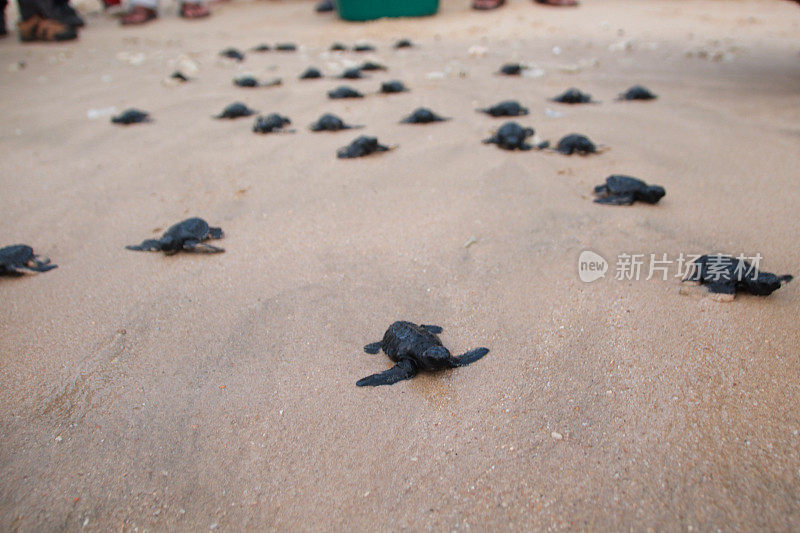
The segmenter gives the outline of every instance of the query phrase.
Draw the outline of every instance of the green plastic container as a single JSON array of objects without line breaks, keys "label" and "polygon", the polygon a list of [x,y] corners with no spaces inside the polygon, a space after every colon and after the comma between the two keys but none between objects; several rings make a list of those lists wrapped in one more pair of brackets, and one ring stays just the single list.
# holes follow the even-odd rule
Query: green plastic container
[{"label": "green plastic container", "polygon": [[342,19],[352,21],[364,21],[387,17],[416,17],[434,15],[438,10],[440,0],[336,0],[338,14]]}]

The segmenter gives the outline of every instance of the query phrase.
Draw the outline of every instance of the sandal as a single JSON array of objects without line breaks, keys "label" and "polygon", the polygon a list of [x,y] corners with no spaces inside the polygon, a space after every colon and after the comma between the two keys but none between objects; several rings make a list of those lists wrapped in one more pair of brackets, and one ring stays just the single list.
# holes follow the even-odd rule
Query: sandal
[{"label": "sandal", "polygon": [[180,5],[179,12],[180,17],[188,19],[196,19],[208,17],[211,13],[206,5],[198,3],[182,2]]},{"label": "sandal", "polygon": [[142,6],[133,5],[126,13],[120,17],[120,25],[138,25],[146,23],[158,17],[155,10]]},{"label": "sandal", "polygon": [[18,27],[19,37],[22,42],[45,41],[47,42],[72,40],[77,38],[77,31],[73,28],[53,19],[45,19],[38,15],[35,15],[25,20],[19,22],[17,26]]},{"label": "sandal", "polygon": [[472,5],[472,9],[477,10],[491,10],[499,8],[505,4],[505,0],[475,0]]}]

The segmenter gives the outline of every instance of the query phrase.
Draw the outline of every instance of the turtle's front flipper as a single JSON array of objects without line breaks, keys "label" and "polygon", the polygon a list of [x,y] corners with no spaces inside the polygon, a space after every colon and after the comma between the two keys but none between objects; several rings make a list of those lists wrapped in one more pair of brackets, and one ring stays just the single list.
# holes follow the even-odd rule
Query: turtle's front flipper
[{"label": "turtle's front flipper", "polygon": [[209,227],[208,234],[209,234],[209,238],[214,239],[219,239],[223,238],[224,234],[223,230],[221,228],[217,227]]},{"label": "turtle's front flipper", "polygon": [[127,245],[125,249],[136,251],[161,251],[161,244],[159,240],[148,239],[144,241],[138,245]]},{"label": "turtle's front flipper", "polygon": [[369,344],[364,347],[364,351],[369,354],[378,354],[382,347],[382,341],[380,341],[373,343]]},{"label": "turtle's front flipper", "polygon": [[433,325],[421,325],[422,328],[433,334],[440,334],[443,332],[443,328],[439,326]]},{"label": "turtle's front flipper", "polygon": [[454,367],[465,366],[470,364],[480,359],[489,353],[489,349],[485,348],[478,348],[469,351],[458,357],[453,357],[451,360],[451,365]]},{"label": "turtle's front flipper", "polygon": [[57,265],[50,264],[49,258],[41,258],[38,256],[34,256],[32,260],[34,266],[28,265],[24,265],[26,269],[37,272],[46,272],[55,268],[57,268]]},{"label": "turtle's front flipper", "polygon": [[594,200],[596,203],[608,205],[632,205],[635,198],[633,193],[624,193],[622,194],[618,194],[597,198]]},{"label": "turtle's front flipper", "polygon": [[409,360],[401,360],[392,368],[381,373],[375,374],[361,379],[357,382],[357,386],[369,386],[390,385],[400,381],[413,378],[417,374],[417,369],[413,362]]},{"label": "turtle's front flipper", "polygon": [[183,249],[193,252],[208,253],[220,253],[224,252],[224,249],[217,247],[211,245],[203,242],[199,242],[194,240],[186,240],[183,245]]}]

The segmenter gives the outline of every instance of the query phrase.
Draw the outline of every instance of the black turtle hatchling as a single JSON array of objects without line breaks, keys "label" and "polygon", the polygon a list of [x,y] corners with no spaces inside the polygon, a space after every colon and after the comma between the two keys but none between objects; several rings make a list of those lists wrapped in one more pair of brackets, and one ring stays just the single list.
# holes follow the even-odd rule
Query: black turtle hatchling
[{"label": "black turtle hatchling", "polygon": [[370,61],[366,61],[359,67],[361,71],[384,71],[388,70],[386,66]]},{"label": "black turtle hatchling", "polygon": [[411,40],[407,39],[406,37],[395,42],[394,47],[395,49],[410,48],[414,46]]},{"label": "black turtle hatchling", "polygon": [[381,86],[380,92],[384,94],[391,94],[405,92],[409,90],[401,81],[397,80],[391,80],[393,81],[383,82]]},{"label": "black turtle hatchling", "polygon": [[361,69],[357,67],[352,67],[354,68],[349,68],[343,71],[339,78],[340,79],[362,79],[365,77],[361,71]]},{"label": "black turtle hatchling", "polygon": [[792,275],[777,275],[759,270],[746,260],[726,255],[716,254],[700,256],[689,264],[689,270],[683,281],[692,281],[706,286],[709,292],[719,295],[728,296],[731,300],[739,291],[761,296],[767,296],[778,289],[784,284],[789,282],[793,279]]},{"label": "black turtle hatchling", "polygon": [[127,125],[139,123],[151,122],[152,120],[148,113],[140,110],[131,108],[118,115],[111,118],[111,122],[116,124]]},{"label": "black turtle hatchling", "polygon": [[499,74],[511,76],[519,76],[526,67],[518,63],[509,63],[502,66],[498,72]]},{"label": "black turtle hatchling", "polygon": [[363,98],[363,94],[349,87],[345,86],[341,86],[327,93],[330,99],[334,99]]},{"label": "black turtle hatchling", "polygon": [[291,120],[276,113],[269,114],[271,115],[257,117],[253,126],[253,132],[265,134],[268,133],[279,132],[284,133],[290,131],[284,129],[284,126],[291,124]]},{"label": "black turtle hatchling", "polygon": [[299,79],[319,79],[323,77],[321,71],[314,67],[310,67],[303,72],[299,77]]},{"label": "black turtle hatchling", "polygon": [[268,87],[273,87],[282,85],[282,80],[279,78],[275,78],[269,81],[261,82],[252,76],[248,75],[245,75],[234,78],[233,82],[236,86],[245,88]]},{"label": "black turtle hatchling", "polygon": [[442,330],[441,326],[419,325],[404,321],[397,321],[388,328],[382,340],[366,345],[364,349],[366,353],[375,354],[382,350],[396,365],[390,369],[358,380],[357,386],[369,386],[390,385],[403,380],[411,379],[420,371],[432,371],[465,366],[477,361],[490,352],[487,348],[476,348],[454,358],[438,337]]},{"label": "black turtle hatchling", "polygon": [[275,50],[281,52],[293,52],[297,50],[297,46],[293,43],[279,43],[275,45]]},{"label": "black turtle hatchling", "polygon": [[180,82],[188,82],[189,78],[179,71],[174,71],[170,76],[171,79],[174,79],[179,81]]},{"label": "black turtle hatchling", "polygon": [[587,137],[583,135],[572,133],[574,134],[569,134],[560,139],[555,149],[557,151],[565,155],[571,155],[574,153],[581,155],[586,155],[596,153],[598,153],[597,146]]},{"label": "black turtle hatchling", "polygon": [[622,93],[618,96],[617,100],[653,100],[657,98],[657,96],[644,86],[639,85],[635,85],[627,90],[626,92]]},{"label": "black turtle hatchling", "polygon": [[240,62],[245,59],[245,55],[239,50],[235,48],[231,47],[223,50],[218,54],[221,56],[229,59],[233,59]]},{"label": "black turtle hatchling", "polygon": [[477,110],[484,113],[485,113],[493,117],[507,117],[528,115],[529,110],[515,101],[510,100],[501,102],[491,107]]},{"label": "black turtle hatchling", "polygon": [[507,150],[519,150],[526,151],[534,148],[531,144],[527,143],[527,138],[533,136],[536,132],[531,128],[525,128],[514,122],[505,122],[497,131],[493,136],[483,141],[484,144],[496,144],[500,148]]},{"label": "black turtle hatchling", "polygon": [[594,193],[597,197],[594,201],[601,204],[614,205],[630,205],[637,201],[654,204],[664,197],[666,193],[663,187],[655,185],[652,186],[639,179],[633,177],[621,175],[612,175],[606,178],[606,183],[595,187]]},{"label": "black turtle hatchling", "polygon": [[418,108],[407,117],[400,121],[401,123],[414,124],[426,124],[434,122],[440,122],[449,120],[451,119],[439,116],[431,110],[427,108]]},{"label": "black turtle hatchling", "polygon": [[218,115],[214,116],[214,118],[221,119],[233,119],[252,116],[258,112],[258,111],[249,108],[244,104],[240,102],[236,102],[229,105]]},{"label": "black turtle hatchling", "polygon": [[343,159],[363,157],[375,153],[389,151],[391,148],[381,145],[376,137],[360,136],[351,142],[348,146],[341,148],[337,151],[337,157]]},{"label": "black turtle hatchling", "polygon": [[36,255],[30,246],[23,244],[17,244],[0,248],[0,276],[20,276],[24,274],[24,271],[35,272],[46,272],[58,267],[54,264],[51,264],[48,258]]},{"label": "black turtle hatchling", "polygon": [[338,42],[333,44],[332,44],[330,48],[328,49],[331,51],[347,51],[347,47],[342,43]]},{"label": "black turtle hatchling", "polygon": [[252,51],[261,53],[270,51],[271,49],[270,45],[263,43],[256,46],[251,49]]},{"label": "black turtle hatchling", "polygon": [[568,104],[572,104],[595,103],[592,99],[591,95],[582,92],[575,88],[570,88],[563,93],[553,98],[551,101]]},{"label": "black turtle hatchling", "polygon": [[361,43],[363,44],[358,44],[353,47],[353,51],[356,52],[368,52],[375,51],[375,49],[373,45],[367,44]]},{"label": "black turtle hatchling", "polygon": [[148,239],[137,245],[129,245],[125,247],[129,250],[140,251],[162,251],[169,255],[182,251],[217,253],[224,252],[224,249],[210,245],[204,241],[212,239],[221,239],[224,235],[220,227],[210,227],[206,221],[200,218],[189,218],[170,227],[160,239]]},{"label": "black turtle hatchling", "polygon": [[324,131],[339,131],[349,129],[360,128],[363,126],[355,126],[347,125],[342,119],[335,115],[331,114],[324,114],[314,123],[310,127],[311,131],[317,132]]}]

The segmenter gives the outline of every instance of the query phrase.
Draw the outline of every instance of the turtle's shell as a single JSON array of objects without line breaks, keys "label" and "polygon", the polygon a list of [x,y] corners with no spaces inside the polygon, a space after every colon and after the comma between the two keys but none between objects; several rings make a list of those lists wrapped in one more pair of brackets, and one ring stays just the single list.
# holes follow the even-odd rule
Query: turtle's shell
[{"label": "turtle's shell", "polygon": [[33,258],[34,254],[33,250],[30,246],[22,244],[16,244],[0,249],[0,265],[23,265],[28,263]]},{"label": "turtle's shell", "polygon": [[209,224],[204,220],[197,217],[193,217],[178,223],[172,226],[165,232],[164,237],[171,237],[179,241],[190,240],[192,239],[201,240],[205,239],[209,233]]},{"label": "turtle's shell", "polygon": [[644,190],[649,186],[643,181],[633,177],[622,175],[610,175],[606,181],[606,187],[610,193],[615,194],[633,192]]}]

